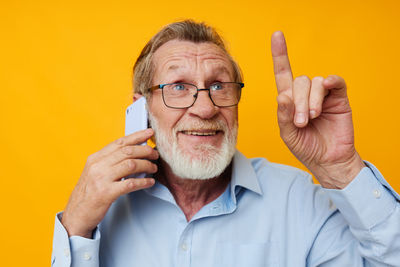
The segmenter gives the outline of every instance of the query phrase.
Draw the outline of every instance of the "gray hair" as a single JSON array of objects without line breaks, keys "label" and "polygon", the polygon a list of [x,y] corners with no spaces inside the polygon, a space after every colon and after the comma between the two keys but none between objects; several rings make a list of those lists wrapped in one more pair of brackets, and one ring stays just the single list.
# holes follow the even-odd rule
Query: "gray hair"
[{"label": "gray hair", "polygon": [[242,73],[237,63],[233,59],[226,49],[224,41],[221,36],[217,33],[215,29],[203,23],[198,23],[192,20],[185,20],[170,24],[161,29],[145,46],[137,59],[133,69],[133,85],[135,93],[139,93],[145,96],[149,94],[148,89],[152,86],[151,84],[153,77],[154,67],[152,63],[152,59],[155,52],[161,46],[169,41],[174,40],[190,41],[196,43],[209,42],[215,44],[223,50],[231,62],[234,73],[234,82],[243,82]]}]

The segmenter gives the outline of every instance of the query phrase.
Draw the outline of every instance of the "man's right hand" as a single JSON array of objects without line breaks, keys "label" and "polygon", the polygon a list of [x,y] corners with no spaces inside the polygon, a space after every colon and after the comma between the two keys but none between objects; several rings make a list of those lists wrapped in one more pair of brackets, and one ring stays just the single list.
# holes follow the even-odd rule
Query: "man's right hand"
[{"label": "man's right hand", "polygon": [[120,196],[134,191],[150,187],[154,185],[154,179],[150,178],[135,178],[122,180],[120,179],[134,173],[155,173],[157,170],[157,166],[148,160],[154,160],[159,157],[158,152],[149,146],[145,146],[139,145],[151,137],[155,132],[151,129],[146,129],[121,138],[108,145],[101,150],[89,156],[81,176],[71,195],[68,203],[62,217],[61,221],[70,236],[80,236],[88,238],[92,238],[92,232],[104,217],[112,203]]}]

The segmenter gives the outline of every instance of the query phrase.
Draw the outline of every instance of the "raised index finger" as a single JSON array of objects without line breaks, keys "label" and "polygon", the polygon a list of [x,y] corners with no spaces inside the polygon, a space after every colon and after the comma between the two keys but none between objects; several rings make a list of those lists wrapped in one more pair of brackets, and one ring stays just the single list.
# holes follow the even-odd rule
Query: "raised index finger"
[{"label": "raised index finger", "polygon": [[292,73],[288,56],[287,51],[286,42],[283,33],[279,31],[272,33],[271,42],[271,49],[274,67],[274,71],[277,88],[279,94],[286,91],[290,92],[289,95],[291,94],[293,79]]}]

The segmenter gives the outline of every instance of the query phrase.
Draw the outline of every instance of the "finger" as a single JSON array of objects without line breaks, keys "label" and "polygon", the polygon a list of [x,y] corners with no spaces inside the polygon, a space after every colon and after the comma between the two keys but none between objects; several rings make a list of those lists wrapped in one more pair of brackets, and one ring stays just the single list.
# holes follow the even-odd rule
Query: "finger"
[{"label": "finger", "polygon": [[106,169],[104,175],[106,179],[115,181],[132,174],[143,173],[153,173],[157,172],[157,165],[147,160],[137,159],[127,159],[111,167]]},{"label": "finger", "polygon": [[309,115],[311,119],[313,119],[317,117],[321,114],[322,109],[322,105],[325,97],[328,93],[329,91],[324,88],[322,84],[325,78],[321,77],[314,77],[312,81],[310,94],[309,101]]},{"label": "finger", "polygon": [[136,178],[132,179],[128,179],[120,181],[117,182],[112,184],[111,189],[112,198],[115,200],[116,199],[122,195],[127,194],[131,192],[151,187],[155,184],[155,180],[152,178]]},{"label": "finger", "polygon": [[278,124],[280,128],[280,134],[282,138],[285,142],[295,133],[296,133],[297,129],[293,122],[294,118],[295,107],[292,99],[288,96],[284,94],[280,94],[277,98],[278,106],[278,110],[277,114],[278,120]]},{"label": "finger", "polygon": [[102,164],[106,166],[111,166],[116,164],[124,160],[129,159],[145,159],[154,160],[158,159],[159,155],[158,151],[147,145],[144,146],[140,145],[136,145],[134,146],[124,146],[119,149],[118,149],[102,159]]},{"label": "finger", "polygon": [[154,133],[153,129],[149,128],[148,129],[142,130],[123,137],[115,141],[117,145],[123,146],[130,145],[135,145],[143,143],[147,141]]},{"label": "finger", "polygon": [[347,88],[344,79],[339,76],[335,75],[331,75],[324,79],[324,80],[322,84],[325,89],[330,90],[329,92],[330,96],[341,97],[347,97]]},{"label": "finger", "polygon": [[309,106],[309,96],[311,83],[309,78],[306,76],[300,76],[295,79],[293,86],[293,99],[295,106],[295,113],[294,122],[297,127],[302,127],[306,126],[308,122]]},{"label": "finger", "polygon": [[291,91],[293,79],[292,73],[288,56],[287,51],[286,42],[283,33],[278,31],[273,33],[271,39],[271,49],[274,67],[275,79],[278,91],[278,94],[285,92],[289,95],[291,95]]},{"label": "finger", "polygon": [[111,153],[124,146],[135,145],[137,145],[146,142],[154,133],[153,129],[149,128],[148,129],[142,130],[131,134],[120,138],[109,144],[95,154],[97,158],[101,158],[110,154]]}]

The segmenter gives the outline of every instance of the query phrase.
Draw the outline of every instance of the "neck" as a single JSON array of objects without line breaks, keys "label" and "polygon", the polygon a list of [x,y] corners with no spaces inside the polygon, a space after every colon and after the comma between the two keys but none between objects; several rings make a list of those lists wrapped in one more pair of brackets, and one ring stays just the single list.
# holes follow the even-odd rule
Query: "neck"
[{"label": "neck", "polygon": [[190,221],[195,214],[204,206],[216,199],[224,192],[231,179],[231,170],[232,162],[220,176],[204,180],[197,180],[182,178],[174,175],[168,164],[162,160],[161,160],[158,171],[155,176],[157,180],[168,188],[174,197],[177,204],[185,214],[187,221]]}]

